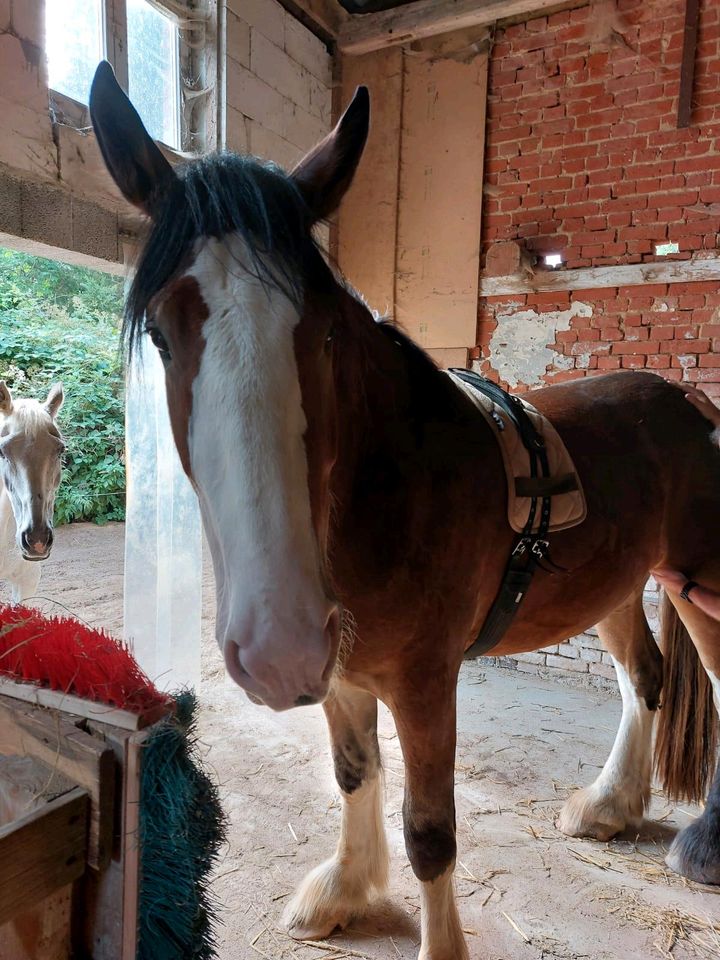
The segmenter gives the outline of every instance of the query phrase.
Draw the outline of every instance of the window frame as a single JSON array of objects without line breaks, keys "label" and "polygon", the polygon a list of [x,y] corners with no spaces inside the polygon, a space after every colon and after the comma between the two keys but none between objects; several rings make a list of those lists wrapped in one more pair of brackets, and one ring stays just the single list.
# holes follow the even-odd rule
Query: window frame
[{"label": "window frame", "polygon": [[[207,147],[206,94],[214,92],[214,84],[203,83],[208,50],[213,51],[210,27],[214,4],[211,0],[197,0],[197,5],[191,9],[180,0],[145,0],[173,22],[177,35],[176,53],[173,69],[175,76],[177,125],[179,145],[171,145],[159,140],[165,151],[179,157],[185,154],[202,152]],[[102,7],[102,30],[103,55],[113,66],[118,83],[127,94],[129,87],[127,15],[127,0],[100,0]],[[89,106],[49,86],[49,105],[54,120],[80,130],[88,130],[91,125]],[[192,33],[202,29],[202,42],[194,35],[191,40],[183,37],[183,17],[192,22]],[[196,78],[201,88],[188,98],[189,87],[184,77]],[[201,133],[190,129],[193,118]],[[195,112],[199,107],[201,112],[199,122]]]}]

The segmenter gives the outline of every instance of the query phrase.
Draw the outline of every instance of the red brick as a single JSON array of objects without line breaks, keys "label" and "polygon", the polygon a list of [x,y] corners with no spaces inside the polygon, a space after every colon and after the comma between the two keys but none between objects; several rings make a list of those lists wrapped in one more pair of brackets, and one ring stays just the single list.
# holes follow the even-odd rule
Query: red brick
[{"label": "red brick", "polygon": [[613,355],[621,355],[625,356],[630,355],[643,355],[652,354],[660,352],[659,347],[659,342],[655,340],[645,342],[625,340],[613,343],[611,347]]},{"label": "red brick", "polygon": [[646,360],[646,367],[650,369],[666,369],[670,367],[671,357],[660,355],[649,355]]}]

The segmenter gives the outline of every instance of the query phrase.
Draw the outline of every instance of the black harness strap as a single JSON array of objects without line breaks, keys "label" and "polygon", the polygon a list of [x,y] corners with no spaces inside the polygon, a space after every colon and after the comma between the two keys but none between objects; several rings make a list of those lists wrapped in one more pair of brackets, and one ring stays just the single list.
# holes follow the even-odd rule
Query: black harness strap
[{"label": "black harness strap", "polygon": [[[486,654],[499,643],[516,615],[532,581],[536,568],[547,555],[552,495],[557,492],[550,480],[550,470],[544,438],[536,429],[521,400],[511,395],[496,384],[473,372],[460,368],[454,368],[449,371],[495,403],[511,420],[529,454],[530,466],[530,478],[525,487],[530,497],[530,506],[527,521],[515,544],[507,565],[498,593],[475,641],[464,653],[464,659],[472,659]],[[539,501],[540,513],[537,530],[533,532]]]}]

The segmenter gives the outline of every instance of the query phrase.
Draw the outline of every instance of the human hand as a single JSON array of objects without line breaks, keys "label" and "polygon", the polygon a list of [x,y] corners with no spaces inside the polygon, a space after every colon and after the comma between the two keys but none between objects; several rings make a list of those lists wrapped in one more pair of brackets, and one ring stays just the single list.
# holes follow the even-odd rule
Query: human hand
[{"label": "human hand", "polygon": [[669,567],[658,567],[651,571],[651,574],[659,585],[670,592],[679,594],[682,589],[690,578],[682,572]]},{"label": "human hand", "polygon": [[707,419],[716,427],[720,426],[720,410],[710,398],[702,390],[688,384],[681,383],[677,385],[684,391],[686,399]]}]

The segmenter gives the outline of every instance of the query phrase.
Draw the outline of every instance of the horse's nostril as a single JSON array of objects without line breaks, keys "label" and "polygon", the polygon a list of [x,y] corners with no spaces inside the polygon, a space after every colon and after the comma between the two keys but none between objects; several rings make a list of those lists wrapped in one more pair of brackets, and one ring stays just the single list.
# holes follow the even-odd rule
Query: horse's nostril
[{"label": "horse's nostril", "polygon": [[295,702],[295,706],[300,706],[313,705],[317,703],[317,699],[310,695],[300,695]]}]

